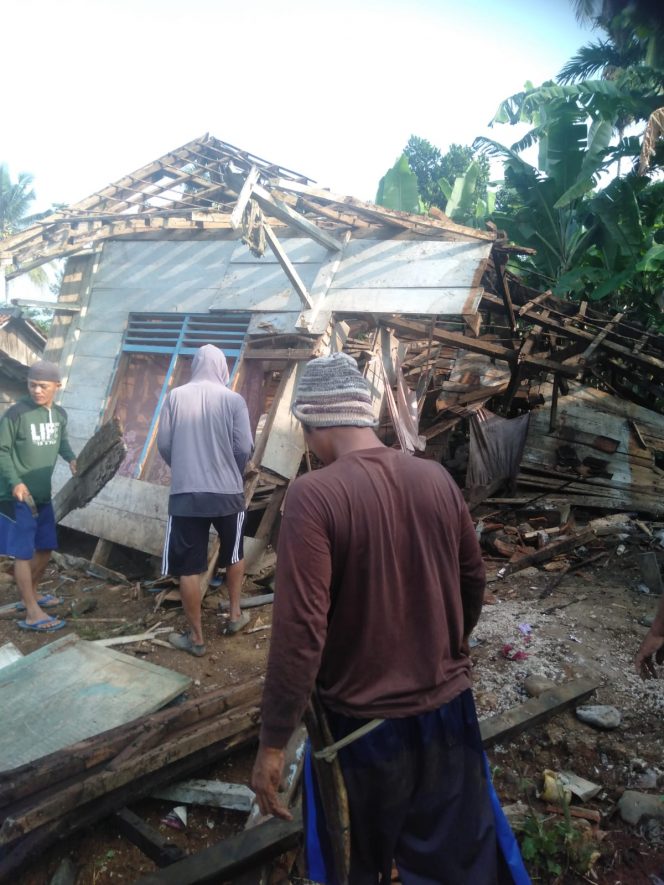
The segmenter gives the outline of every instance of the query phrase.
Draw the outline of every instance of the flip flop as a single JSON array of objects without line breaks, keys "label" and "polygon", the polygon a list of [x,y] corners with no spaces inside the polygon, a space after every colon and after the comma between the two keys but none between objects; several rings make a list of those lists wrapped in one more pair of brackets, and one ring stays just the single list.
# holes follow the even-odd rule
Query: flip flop
[{"label": "flip flop", "polygon": [[24,620],[18,621],[17,624],[20,629],[42,633],[50,633],[61,629],[66,626],[66,621],[52,617],[47,617],[31,624]]},{"label": "flip flop", "polygon": [[[43,608],[52,608],[57,606],[63,604],[64,600],[62,597],[57,597],[50,593],[46,593],[41,599],[38,599],[38,604]],[[23,602],[20,601],[16,603],[15,608],[18,611],[25,611],[26,608]]]}]

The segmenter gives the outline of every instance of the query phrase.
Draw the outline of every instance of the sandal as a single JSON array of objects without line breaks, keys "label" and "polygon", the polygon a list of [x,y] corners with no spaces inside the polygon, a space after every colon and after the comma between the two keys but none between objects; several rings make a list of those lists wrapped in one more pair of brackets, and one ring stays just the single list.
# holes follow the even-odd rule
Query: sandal
[{"label": "sandal", "polygon": [[197,644],[193,642],[190,633],[186,631],[181,633],[171,633],[168,637],[168,642],[175,648],[179,650],[185,651],[197,657],[205,656],[206,650],[205,644]]}]

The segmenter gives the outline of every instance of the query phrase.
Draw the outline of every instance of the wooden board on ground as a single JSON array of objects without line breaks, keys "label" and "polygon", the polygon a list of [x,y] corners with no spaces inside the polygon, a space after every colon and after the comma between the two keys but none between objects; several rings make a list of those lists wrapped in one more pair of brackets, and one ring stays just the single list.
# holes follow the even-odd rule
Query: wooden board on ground
[{"label": "wooden board on ground", "polygon": [[81,639],[74,635],[66,635],[0,670],[0,710],[9,711],[0,732],[0,757],[2,769],[8,770],[157,710],[182,693],[192,683],[189,677]]},{"label": "wooden board on ground", "polygon": [[599,681],[586,677],[581,677],[544,692],[539,696],[505,712],[480,721],[480,728],[483,746],[487,747],[500,741],[510,740],[517,735],[558,713],[588,698],[599,686]]},{"label": "wooden board on ground", "polygon": [[140,878],[134,885],[192,885],[196,883],[216,883],[224,881],[234,881],[238,873],[280,854],[298,843],[302,830],[302,821],[300,812],[294,809],[294,818],[292,822],[273,818],[258,826],[240,833],[164,869]]}]

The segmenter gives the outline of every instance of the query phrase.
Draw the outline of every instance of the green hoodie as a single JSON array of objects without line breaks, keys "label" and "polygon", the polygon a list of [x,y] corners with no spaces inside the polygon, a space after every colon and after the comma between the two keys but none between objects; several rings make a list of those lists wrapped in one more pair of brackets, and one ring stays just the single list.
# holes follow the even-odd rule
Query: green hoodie
[{"label": "green hoodie", "polygon": [[28,488],[35,502],[40,504],[51,500],[51,478],[59,453],[68,463],[76,459],[67,437],[67,414],[60,406],[53,405],[49,408],[36,405],[30,397],[26,397],[11,407],[0,420],[0,501],[13,500],[12,490],[18,483],[24,483]]}]

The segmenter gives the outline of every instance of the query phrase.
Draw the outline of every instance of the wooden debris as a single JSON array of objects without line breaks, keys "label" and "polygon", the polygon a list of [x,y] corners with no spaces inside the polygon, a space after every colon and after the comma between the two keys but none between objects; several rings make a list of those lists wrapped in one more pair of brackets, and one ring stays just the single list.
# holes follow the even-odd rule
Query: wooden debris
[{"label": "wooden debris", "polygon": [[205,805],[212,807],[249,812],[252,806],[254,795],[253,791],[244,785],[211,780],[193,779],[159,789],[152,794],[153,798],[164,799],[183,804]]},{"label": "wooden debris", "polygon": [[292,822],[273,818],[249,830],[245,830],[238,834],[160,871],[141,877],[134,885],[195,885],[195,883],[233,881],[243,871],[259,865],[298,844],[302,831],[301,813],[296,810]]},{"label": "wooden debris", "polygon": [[176,844],[170,841],[128,808],[124,808],[114,813],[112,818],[119,831],[160,867],[168,866],[186,857],[186,852]]},{"label": "wooden debris", "polygon": [[580,677],[553,689],[547,690],[540,695],[508,711],[480,721],[480,729],[483,745],[487,747],[510,739],[556,714],[586,699],[595,692],[600,682],[587,677]]},{"label": "wooden debris", "polygon": [[589,809],[571,805],[566,808],[550,804],[545,806],[545,812],[563,815],[568,815],[572,817],[583,819],[598,824],[601,822],[601,815],[599,811],[595,809]]},{"label": "wooden debris", "polygon": [[122,429],[120,423],[116,418],[104,424],[85,445],[77,459],[77,473],[69,479],[53,498],[53,506],[56,522],[60,522],[72,510],[83,507],[91,501],[116,473],[126,454],[126,447],[122,438]]}]

